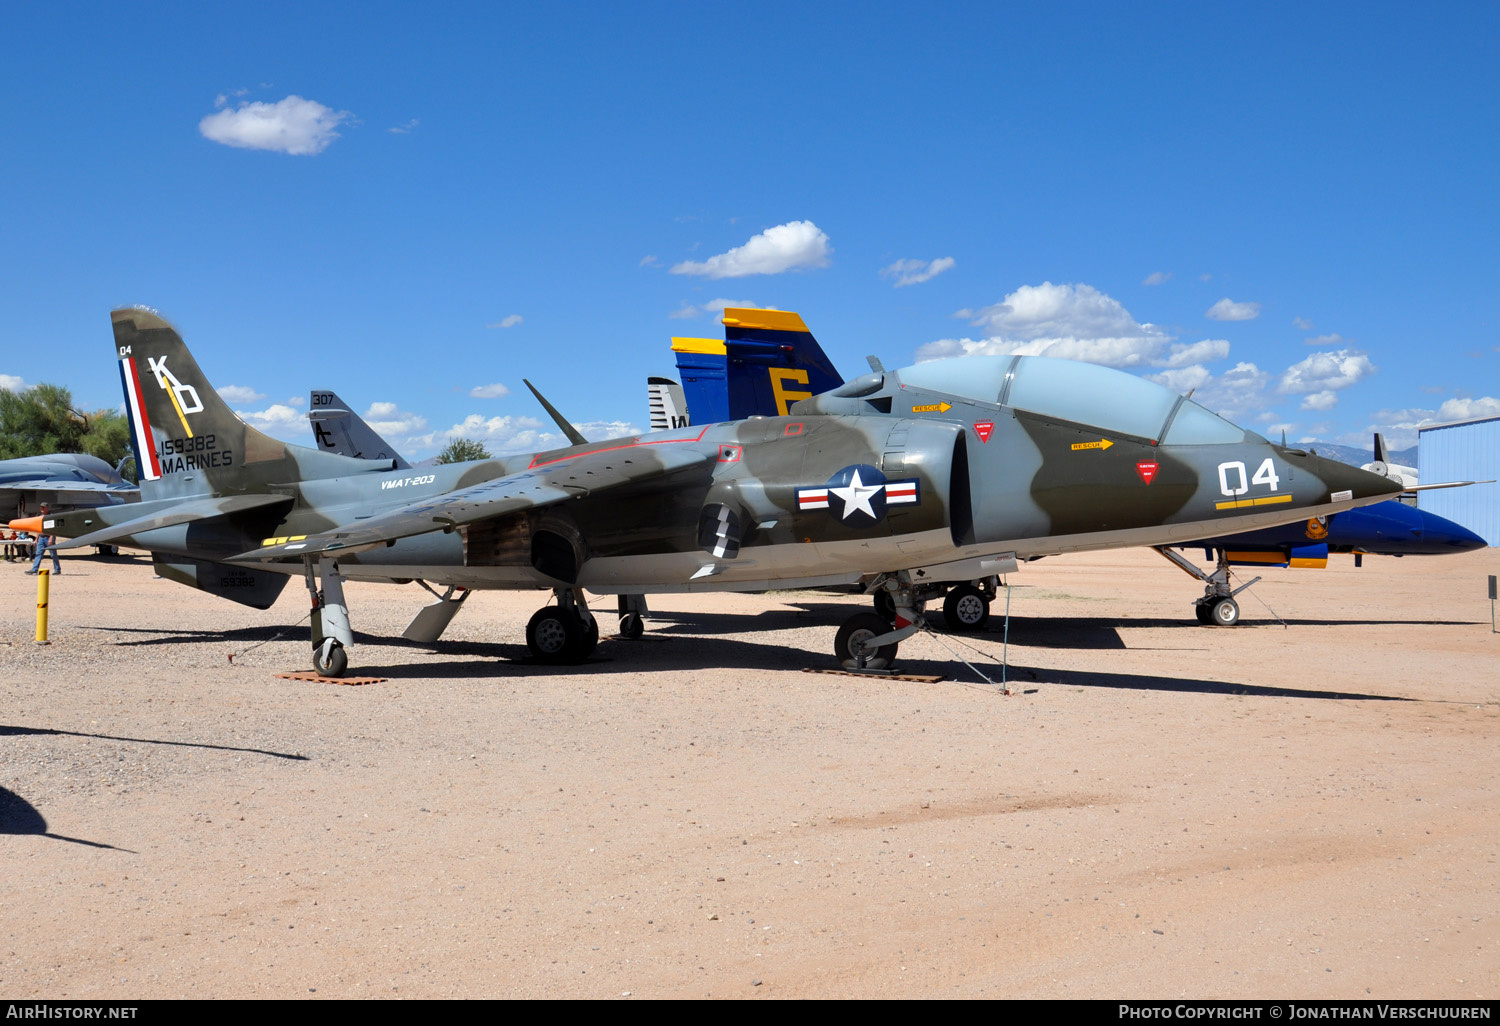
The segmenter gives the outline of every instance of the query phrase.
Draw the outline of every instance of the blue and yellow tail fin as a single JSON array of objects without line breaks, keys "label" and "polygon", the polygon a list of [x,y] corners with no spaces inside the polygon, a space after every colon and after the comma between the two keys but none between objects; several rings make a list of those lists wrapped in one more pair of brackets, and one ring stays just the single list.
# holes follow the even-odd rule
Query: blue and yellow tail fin
[{"label": "blue and yellow tail fin", "polygon": [[741,419],[754,415],[785,416],[791,403],[839,387],[844,381],[797,313],[786,311],[732,308],[723,311],[724,339],[674,338],[672,342],[690,417],[695,425]]}]

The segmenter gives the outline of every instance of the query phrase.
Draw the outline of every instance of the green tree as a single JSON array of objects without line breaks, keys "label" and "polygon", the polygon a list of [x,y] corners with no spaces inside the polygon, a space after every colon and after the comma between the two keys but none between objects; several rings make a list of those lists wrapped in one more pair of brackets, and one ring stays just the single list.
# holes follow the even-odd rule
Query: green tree
[{"label": "green tree", "polygon": [[107,409],[86,413],[75,409],[69,390],[60,386],[43,383],[19,392],[0,390],[0,459],[59,453],[88,453],[115,465],[126,455],[129,443],[128,424],[121,414]]},{"label": "green tree", "polygon": [[476,440],[460,438],[450,442],[437,457],[437,464],[447,464],[489,459],[491,455],[481,442]]}]

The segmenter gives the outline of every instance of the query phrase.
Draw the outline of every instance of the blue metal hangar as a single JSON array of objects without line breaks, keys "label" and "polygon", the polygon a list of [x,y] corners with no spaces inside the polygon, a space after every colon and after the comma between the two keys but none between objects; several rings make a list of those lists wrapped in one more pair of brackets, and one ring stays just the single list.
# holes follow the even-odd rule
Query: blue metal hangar
[{"label": "blue metal hangar", "polygon": [[[1475,480],[1500,482],[1500,415],[1421,427],[1418,434],[1421,481]],[[1482,536],[1491,547],[1500,545],[1500,483],[1484,483],[1458,488],[1436,489],[1419,493],[1419,508],[1452,520]]]}]

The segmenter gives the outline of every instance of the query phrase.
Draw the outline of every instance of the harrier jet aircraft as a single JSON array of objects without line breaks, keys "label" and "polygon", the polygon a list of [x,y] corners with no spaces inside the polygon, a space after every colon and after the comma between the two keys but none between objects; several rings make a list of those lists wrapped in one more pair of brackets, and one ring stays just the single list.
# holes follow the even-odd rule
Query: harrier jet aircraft
[{"label": "harrier jet aircraft", "polygon": [[890,665],[899,643],[922,627],[916,588],[923,579],[973,580],[1049,553],[1175,543],[1326,515],[1389,497],[1400,485],[1349,466],[1278,446],[1145,379],[1095,365],[1038,357],[969,357],[866,375],[778,416],[691,427],[513,457],[406,470],[282,443],[247,426],[222,402],[173,328],[153,311],[129,308],[113,311],[114,341],[142,473],[143,502],[49,517],[41,526],[81,544],[113,543],[143,548],[182,569],[177,579],[212,593],[265,604],[291,575],[303,575],[313,600],[313,663],[321,673],[344,673],[353,639],[341,582],[422,580],[456,587],[552,589],[557,599],[532,617],[526,640],[539,658],[577,663],[593,650],[598,629],[583,594],[762,590],[867,581],[890,596],[895,623],[869,611],[852,617],[837,633],[834,652],[845,663],[876,669]]},{"label": "harrier jet aircraft", "polygon": [[[1484,540],[1464,527],[1439,516],[1392,500],[1365,508],[1225,537],[1208,538],[1199,542],[1216,568],[1206,573],[1170,545],[1155,546],[1164,557],[1205,584],[1205,593],[1194,605],[1199,623],[1232,627],[1240,618],[1235,596],[1259,581],[1259,577],[1234,588],[1228,570],[1233,565],[1323,567],[1330,553],[1353,553],[1357,567],[1363,554],[1399,556],[1460,553],[1484,546]],[[724,312],[725,339],[673,338],[672,344],[687,401],[687,423],[702,423],[695,410],[728,411],[738,417],[787,413],[786,398],[805,399],[806,393],[787,394],[787,381],[826,390],[844,382],[798,313],[731,307]],[[987,620],[997,584],[993,576],[971,581],[946,581],[929,576],[919,589],[919,600],[942,599],[946,622],[954,630],[979,630]],[[1375,435],[1376,462],[1361,469],[1387,477],[1407,490],[1463,486],[1474,482],[1453,482],[1428,486],[1416,485],[1413,470],[1387,463],[1383,436]],[[972,414],[960,406],[940,404],[927,415],[962,420]],[[876,610],[891,615],[887,592],[875,591]]]}]

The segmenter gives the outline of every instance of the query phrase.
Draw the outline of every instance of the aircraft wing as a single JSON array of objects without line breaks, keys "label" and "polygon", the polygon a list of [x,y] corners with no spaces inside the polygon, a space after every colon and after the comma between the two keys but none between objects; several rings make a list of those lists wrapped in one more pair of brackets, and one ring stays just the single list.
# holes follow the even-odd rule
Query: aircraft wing
[{"label": "aircraft wing", "polygon": [[66,479],[54,476],[39,475],[31,478],[0,481],[0,487],[9,490],[42,491],[65,493],[81,493],[85,494],[118,493],[134,489],[127,484],[110,484],[81,480]]},{"label": "aircraft wing", "polygon": [[367,549],[406,537],[441,530],[447,531],[479,521],[586,496],[624,484],[661,477],[714,461],[718,451],[658,442],[613,446],[592,452],[535,462],[523,471],[405,505],[319,534],[290,539],[233,557],[232,562],[299,560],[308,555]]}]

